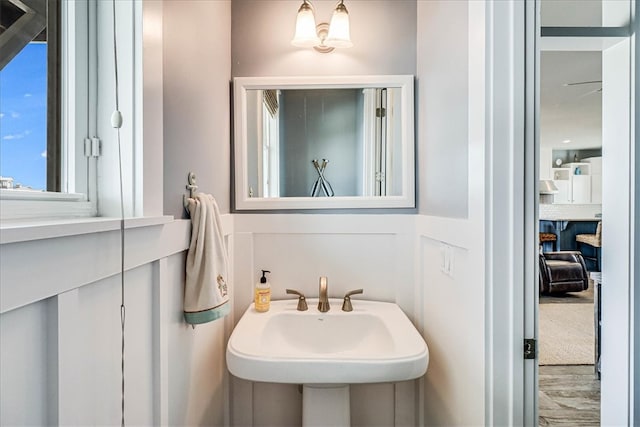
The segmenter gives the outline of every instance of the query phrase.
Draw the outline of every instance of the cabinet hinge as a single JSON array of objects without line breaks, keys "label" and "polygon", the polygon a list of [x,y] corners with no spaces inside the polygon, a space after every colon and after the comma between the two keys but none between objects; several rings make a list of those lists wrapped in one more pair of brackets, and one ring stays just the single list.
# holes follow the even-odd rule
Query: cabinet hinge
[{"label": "cabinet hinge", "polygon": [[378,108],[376,108],[376,117],[386,117],[386,108],[382,107]]},{"label": "cabinet hinge", "polygon": [[84,143],[84,153],[85,157],[99,157],[101,153],[101,143],[99,138],[94,137],[92,138],[85,138]]},{"label": "cabinet hinge", "polygon": [[536,358],[537,348],[537,343],[535,339],[528,338],[524,338],[524,359],[534,359]]}]

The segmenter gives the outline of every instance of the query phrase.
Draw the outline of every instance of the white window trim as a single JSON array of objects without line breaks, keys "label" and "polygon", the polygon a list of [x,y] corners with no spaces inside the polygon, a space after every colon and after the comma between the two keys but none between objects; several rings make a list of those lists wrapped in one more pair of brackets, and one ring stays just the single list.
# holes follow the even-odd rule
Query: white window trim
[{"label": "white window trim", "polygon": [[261,125],[259,135],[262,140],[261,145],[262,149],[259,152],[259,184],[262,191],[258,196],[265,197],[279,197],[279,157],[280,153],[279,140],[279,121],[278,116],[273,117],[264,104],[262,100],[262,96],[259,96],[260,109],[262,110]]},{"label": "white window trim", "polygon": [[[61,87],[63,105],[61,126],[64,140],[74,142],[63,149],[62,182],[63,193],[34,192],[39,195],[18,195],[12,190],[1,196],[0,221],[10,221],[28,219],[54,219],[92,217],[120,217],[120,189],[118,176],[119,162],[117,136],[109,120],[114,109],[113,30],[113,16],[111,2],[91,0],[83,2],[63,2],[62,18],[62,83],[78,82],[75,86]],[[156,214],[162,212],[162,186],[157,184],[162,179],[162,171],[155,166],[158,157],[146,153],[154,153],[152,148],[142,156],[143,115],[157,119],[159,110],[155,107],[149,111],[143,110],[143,43],[142,20],[153,21],[161,17],[161,6],[147,2],[144,8],[141,1],[116,1],[120,91],[120,110],[124,117],[124,125],[121,130],[122,144],[122,167],[124,187],[125,216],[130,217]],[[145,59],[155,64],[162,62],[161,42],[156,26],[146,26],[147,42]],[[98,139],[100,146],[98,157],[85,148],[86,139]],[[144,90],[152,99],[162,95],[161,87],[152,86]],[[149,133],[156,136],[148,147],[162,148],[162,139],[157,137],[157,128]],[[151,166],[149,172],[143,172],[143,163]],[[162,75],[154,71],[154,79]],[[154,38],[153,44],[148,41],[150,37]],[[144,19],[143,8],[148,16]]]},{"label": "white window trim", "polygon": [[[90,95],[94,93],[97,82],[95,77],[96,63],[94,53],[89,54],[89,46],[95,46],[95,18],[96,8],[94,2],[61,2],[61,57],[62,69],[60,75],[61,83],[61,101],[62,163],[62,187],[64,192],[33,191],[16,189],[0,189],[0,220],[7,221],[40,218],[70,218],[97,216],[96,189],[96,174],[95,159],[85,157],[84,141],[89,135],[90,124],[94,122],[95,108],[90,108],[89,103]],[[82,189],[86,192],[75,192]]]},{"label": "white window trim", "polygon": [[[59,238],[110,231],[120,230],[121,220],[117,218],[93,217],[91,218],[76,218],[54,219],[14,222],[9,224],[3,224],[0,228],[0,245],[5,245],[46,239]],[[125,229],[130,229],[168,224],[174,221],[172,216],[155,216],[147,217],[126,218],[125,223]]]}]

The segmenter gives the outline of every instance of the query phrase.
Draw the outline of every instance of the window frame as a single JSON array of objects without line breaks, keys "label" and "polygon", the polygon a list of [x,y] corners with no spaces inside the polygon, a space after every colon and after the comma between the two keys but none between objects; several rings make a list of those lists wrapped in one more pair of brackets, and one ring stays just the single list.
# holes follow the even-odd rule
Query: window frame
[{"label": "window frame", "polygon": [[[97,107],[91,101],[97,92],[97,46],[96,5],[94,1],[82,2],[73,2],[58,0],[47,0],[47,183],[47,191],[29,191],[13,189],[0,189],[0,217],[1,221],[42,218],[72,218],[97,216],[97,156],[85,156],[85,145],[90,135],[95,135]],[[50,108],[52,101],[56,107]]]}]

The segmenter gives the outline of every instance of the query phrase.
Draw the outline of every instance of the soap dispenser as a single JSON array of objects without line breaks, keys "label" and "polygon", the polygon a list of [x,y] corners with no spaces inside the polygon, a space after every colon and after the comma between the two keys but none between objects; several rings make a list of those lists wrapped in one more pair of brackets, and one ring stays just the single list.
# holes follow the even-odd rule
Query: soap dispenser
[{"label": "soap dispenser", "polygon": [[270,307],[271,293],[271,286],[267,279],[265,274],[271,272],[267,270],[262,270],[262,276],[258,282],[255,287],[254,300],[255,310],[259,312],[264,312],[268,311]]}]

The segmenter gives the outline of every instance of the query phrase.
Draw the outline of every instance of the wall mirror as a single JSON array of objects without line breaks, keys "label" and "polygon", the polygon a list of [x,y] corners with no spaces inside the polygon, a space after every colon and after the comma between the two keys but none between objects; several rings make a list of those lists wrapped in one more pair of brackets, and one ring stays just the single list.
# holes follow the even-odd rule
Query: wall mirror
[{"label": "wall mirror", "polygon": [[415,207],[414,160],[414,110],[413,75],[391,76],[297,77],[239,77],[234,79],[235,210],[286,209],[377,208]]}]

